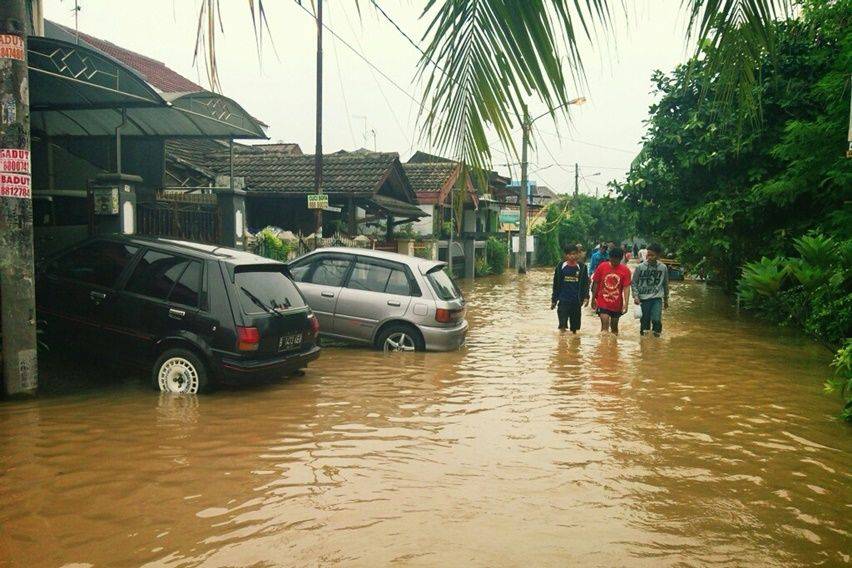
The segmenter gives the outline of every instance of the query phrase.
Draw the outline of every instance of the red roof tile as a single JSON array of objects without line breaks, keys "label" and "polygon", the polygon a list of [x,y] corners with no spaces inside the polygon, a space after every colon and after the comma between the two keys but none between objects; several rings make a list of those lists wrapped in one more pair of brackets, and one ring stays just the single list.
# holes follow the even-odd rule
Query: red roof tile
[{"label": "red roof tile", "polygon": [[[163,92],[192,92],[205,90],[203,88],[169,68],[161,62],[123,48],[104,40],[79,32],[80,39],[91,46],[122,62],[142,75],[148,83]],[[74,33],[72,29],[62,26],[67,31]]]}]

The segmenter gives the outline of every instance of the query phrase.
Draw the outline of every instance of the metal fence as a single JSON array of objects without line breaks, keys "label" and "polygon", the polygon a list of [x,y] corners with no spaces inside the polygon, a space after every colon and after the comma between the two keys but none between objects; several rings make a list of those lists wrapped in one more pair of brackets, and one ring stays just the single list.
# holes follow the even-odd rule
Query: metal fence
[{"label": "metal fence", "polygon": [[218,244],[220,240],[220,221],[215,196],[200,194],[158,194],[156,201],[139,203],[137,207],[138,223],[138,234],[160,236],[205,243]]}]

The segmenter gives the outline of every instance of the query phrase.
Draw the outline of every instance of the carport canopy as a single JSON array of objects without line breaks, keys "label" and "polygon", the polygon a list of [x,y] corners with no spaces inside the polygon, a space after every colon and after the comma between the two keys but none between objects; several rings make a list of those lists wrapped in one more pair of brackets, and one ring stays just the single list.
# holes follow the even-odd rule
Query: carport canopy
[{"label": "carport canopy", "polygon": [[53,38],[30,36],[28,40],[31,122],[32,128],[50,136],[115,136],[117,128],[126,116],[120,136],[183,137],[196,137],[230,139],[267,139],[262,124],[231,99],[209,91],[182,93],[160,93],[133,69],[101,52],[84,46]]},{"label": "carport canopy", "polygon": [[403,220],[395,223],[396,224],[419,220],[429,215],[415,205],[398,199],[383,195],[375,194],[362,206],[367,210],[369,210]]}]

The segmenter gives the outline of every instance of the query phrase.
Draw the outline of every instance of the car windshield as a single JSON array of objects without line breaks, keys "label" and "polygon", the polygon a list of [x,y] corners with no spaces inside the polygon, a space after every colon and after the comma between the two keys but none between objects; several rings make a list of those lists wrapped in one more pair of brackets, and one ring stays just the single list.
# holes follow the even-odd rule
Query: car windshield
[{"label": "car windshield", "polygon": [[252,270],[237,272],[234,277],[239,296],[241,306],[244,313],[249,314],[269,313],[278,310],[304,307],[305,303],[301,295],[291,280],[280,271],[271,271]]},{"label": "car windshield", "polygon": [[429,272],[426,277],[439,299],[446,301],[457,299],[461,297],[461,293],[449,275],[442,268],[437,268]]}]

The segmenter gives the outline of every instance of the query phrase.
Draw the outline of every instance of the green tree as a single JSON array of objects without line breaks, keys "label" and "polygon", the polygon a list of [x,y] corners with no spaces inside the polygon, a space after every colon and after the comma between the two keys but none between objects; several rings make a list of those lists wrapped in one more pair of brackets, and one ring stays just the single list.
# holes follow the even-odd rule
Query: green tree
[{"label": "green tree", "polygon": [[599,242],[613,240],[619,242],[632,237],[636,234],[636,215],[631,206],[622,200],[609,197],[597,198],[581,195],[576,198],[565,196],[547,207],[546,221],[532,231],[538,236],[541,249],[539,253],[539,263],[556,264],[562,257],[562,251],[567,244],[581,244],[588,247]]},{"label": "green tree", "polygon": [[701,264],[732,291],[744,263],[765,256],[790,253],[792,238],[815,228],[829,235],[850,231],[852,224],[849,201],[852,184],[852,162],[844,157],[849,94],[848,73],[852,65],[852,37],[849,33],[852,1],[828,2],[811,0],[803,3],[801,17],[774,24],[777,48],[773,59],[766,54],[752,72],[762,79],[754,88],[762,101],[762,122],[758,129],[742,129],[748,111],[724,106],[719,95],[727,88],[712,66],[702,59],[678,67],[669,75],[657,71],[652,78],[660,99],[651,109],[641,153],[633,163],[627,183],[618,188],[621,195],[637,209],[640,232],[671,244],[687,264]]}]

